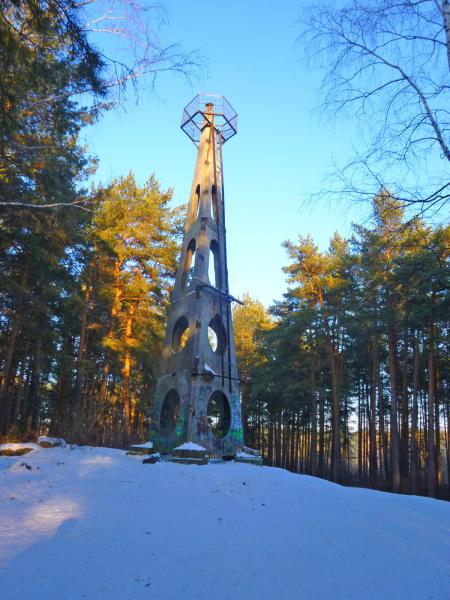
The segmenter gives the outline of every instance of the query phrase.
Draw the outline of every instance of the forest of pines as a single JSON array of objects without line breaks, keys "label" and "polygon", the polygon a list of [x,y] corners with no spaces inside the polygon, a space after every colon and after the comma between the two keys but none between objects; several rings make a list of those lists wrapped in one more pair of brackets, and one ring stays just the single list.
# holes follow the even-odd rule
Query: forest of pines
[{"label": "forest of pines", "polygon": [[[141,186],[132,174],[119,174],[111,183],[86,190],[86,179],[96,167],[79,140],[80,130],[109,108],[111,82],[104,57],[89,44],[73,2],[7,2],[0,13],[0,97],[0,434],[3,440],[34,440],[41,432],[64,437],[72,443],[120,447],[146,439],[166,316],[179,250],[183,209],[170,206],[172,190],[163,190],[153,175]],[[285,242],[288,291],[268,311],[248,294],[234,312],[235,339],[242,382],[241,394],[246,444],[260,450],[266,463],[342,483],[445,498],[449,496],[450,378],[450,308],[449,275],[450,228],[406,216],[404,204],[383,187],[373,199],[372,224],[355,224],[350,240],[334,234],[327,251],[321,252],[309,236]]]}]

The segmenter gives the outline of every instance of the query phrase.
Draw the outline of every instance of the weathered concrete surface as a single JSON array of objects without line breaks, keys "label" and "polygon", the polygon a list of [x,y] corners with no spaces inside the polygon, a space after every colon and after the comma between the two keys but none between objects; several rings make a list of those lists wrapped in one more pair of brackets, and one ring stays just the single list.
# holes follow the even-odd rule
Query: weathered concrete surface
[{"label": "weathered concrete surface", "polygon": [[[206,107],[188,209],[181,255],[176,277],[172,305],[169,314],[161,364],[161,376],[158,380],[152,417],[151,438],[159,451],[170,453],[174,447],[189,440],[204,446],[210,455],[233,456],[242,448],[243,438],[238,375],[236,363],[230,300],[228,294],[228,276],[226,264],[226,249],[223,200],[220,167],[220,132],[216,131],[212,104]],[[217,346],[214,350],[210,343],[211,328],[215,332]]]}]

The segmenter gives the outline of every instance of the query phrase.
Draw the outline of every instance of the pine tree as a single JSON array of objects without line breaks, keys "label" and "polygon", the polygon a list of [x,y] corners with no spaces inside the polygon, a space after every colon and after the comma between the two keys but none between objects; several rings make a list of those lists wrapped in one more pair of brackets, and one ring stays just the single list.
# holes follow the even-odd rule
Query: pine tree
[{"label": "pine tree", "polygon": [[236,354],[239,372],[242,379],[241,392],[241,400],[244,428],[244,439],[249,440],[248,444],[254,444],[256,423],[251,423],[247,415],[249,409],[251,380],[255,369],[265,360],[262,350],[260,339],[263,332],[269,330],[273,324],[263,305],[259,301],[255,300],[248,293],[243,296],[243,305],[236,305],[233,310],[234,331]]}]

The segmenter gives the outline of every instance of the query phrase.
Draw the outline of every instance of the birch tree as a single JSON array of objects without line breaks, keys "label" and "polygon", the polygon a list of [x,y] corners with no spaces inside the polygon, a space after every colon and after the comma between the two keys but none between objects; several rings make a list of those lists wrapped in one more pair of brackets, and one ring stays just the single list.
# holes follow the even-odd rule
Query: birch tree
[{"label": "birch tree", "polygon": [[413,207],[415,213],[442,209],[450,197],[450,0],[350,0],[339,8],[327,2],[311,6],[303,10],[302,21],[304,29],[300,38],[308,58],[314,60],[325,72],[321,89],[323,108],[338,119],[348,116],[360,126],[355,156],[348,164],[339,165],[335,175],[335,185],[322,193],[338,192],[357,199],[371,200],[383,185],[387,185],[395,197]]}]

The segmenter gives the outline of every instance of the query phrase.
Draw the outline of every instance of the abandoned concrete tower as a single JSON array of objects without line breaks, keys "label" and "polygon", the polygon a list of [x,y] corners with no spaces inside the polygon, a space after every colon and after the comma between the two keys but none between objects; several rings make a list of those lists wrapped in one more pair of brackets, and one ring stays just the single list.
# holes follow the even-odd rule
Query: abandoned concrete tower
[{"label": "abandoned concrete tower", "polygon": [[198,148],[194,177],[190,196],[182,248],[168,320],[161,362],[161,374],[157,384],[152,420],[152,438],[160,451],[169,452],[183,442],[192,441],[205,447],[210,454],[220,456],[232,456],[242,448],[243,440],[238,377],[235,354],[231,308],[231,303],[236,300],[229,294],[226,247],[222,147],[237,131],[237,114],[224,97],[200,94],[184,109],[181,127]]}]

